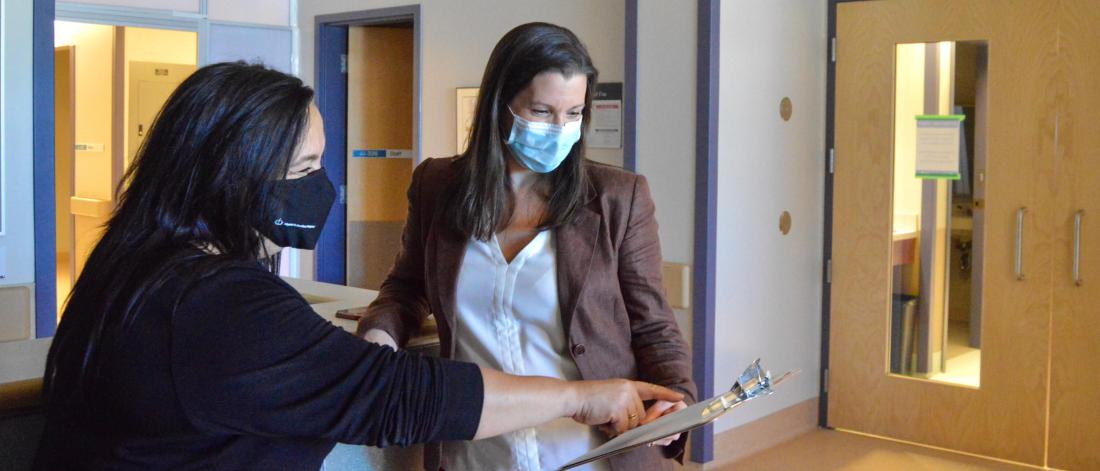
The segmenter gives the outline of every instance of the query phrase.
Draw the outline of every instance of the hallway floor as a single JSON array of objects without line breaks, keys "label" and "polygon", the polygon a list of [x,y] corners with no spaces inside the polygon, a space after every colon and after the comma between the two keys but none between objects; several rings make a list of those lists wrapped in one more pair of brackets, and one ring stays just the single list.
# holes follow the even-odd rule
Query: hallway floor
[{"label": "hallway floor", "polygon": [[708,468],[722,471],[763,470],[818,470],[879,471],[884,470],[947,471],[1022,470],[1038,469],[906,444],[839,431],[819,429],[772,448],[748,457],[736,463]]},{"label": "hallway floor", "polygon": [[950,321],[948,331],[948,341],[946,371],[935,375],[931,379],[935,381],[939,381],[969,386],[979,388],[981,353],[980,349],[970,347],[969,341],[970,333],[968,322]]}]

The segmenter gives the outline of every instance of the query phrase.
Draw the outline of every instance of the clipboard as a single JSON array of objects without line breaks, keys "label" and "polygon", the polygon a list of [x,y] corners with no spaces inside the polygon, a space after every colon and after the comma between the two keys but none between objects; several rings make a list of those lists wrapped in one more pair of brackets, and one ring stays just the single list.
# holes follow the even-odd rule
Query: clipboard
[{"label": "clipboard", "polygon": [[776,386],[799,371],[788,372],[773,381],[769,372],[762,369],[758,358],[742,373],[729,391],[698,403],[679,411],[664,416],[645,425],[629,430],[559,468],[562,471],[607,458],[676,434],[687,432],[712,422],[730,410],[754,398],[773,394]]}]

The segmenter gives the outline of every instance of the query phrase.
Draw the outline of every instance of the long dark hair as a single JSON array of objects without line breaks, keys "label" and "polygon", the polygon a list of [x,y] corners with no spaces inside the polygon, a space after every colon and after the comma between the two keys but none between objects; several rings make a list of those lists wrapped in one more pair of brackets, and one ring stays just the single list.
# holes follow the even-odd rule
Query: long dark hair
[{"label": "long dark hair", "polygon": [[[510,131],[504,127],[509,116],[508,103],[529,85],[535,76],[545,71],[557,71],[568,77],[579,73],[588,77],[582,128],[589,122],[591,101],[598,73],[581,41],[569,29],[546,23],[529,23],[517,27],[505,34],[492,51],[483,76],[468,147],[460,157],[457,188],[449,212],[453,227],[464,236],[487,240],[512,216],[513,198],[505,159],[512,158],[504,143]],[[549,188],[548,211],[540,225],[540,229],[554,228],[566,223],[571,219],[588,191],[588,182],[585,170],[584,134],[582,130],[582,137],[559,167],[543,177]]]},{"label": "long dark hair", "polygon": [[[57,375],[76,376],[79,391],[62,392],[86,397],[100,365],[97,361],[112,339],[121,339],[149,294],[161,287],[168,276],[186,263],[188,276],[197,279],[233,262],[269,259],[257,230],[266,211],[275,210],[274,182],[284,178],[291,160],[307,127],[313,92],[297,78],[261,66],[238,62],[208,65],[196,71],[172,93],[149,130],[148,134],[116,192],[118,204],[75,285],[50,350],[43,384],[49,401],[62,391],[53,391],[52,384]],[[78,365],[79,370],[58,371]],[[216,255],[205,255],[198,247]]]}]

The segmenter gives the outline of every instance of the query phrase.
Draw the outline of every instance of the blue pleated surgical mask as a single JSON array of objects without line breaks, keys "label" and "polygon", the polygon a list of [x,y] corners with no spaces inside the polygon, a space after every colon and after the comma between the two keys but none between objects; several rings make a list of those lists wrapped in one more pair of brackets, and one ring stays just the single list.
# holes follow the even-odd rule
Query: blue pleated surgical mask
[{"label": "blue pleated surgical mask", "polygon": [[558,168],[568,155],[575,144],[580,140],[582,120],[571,121],[562,125],[529,121],[519,117],[513,112],[513,123],[507,144],[519,162],[529,169],[537,173],[548,173]]}]

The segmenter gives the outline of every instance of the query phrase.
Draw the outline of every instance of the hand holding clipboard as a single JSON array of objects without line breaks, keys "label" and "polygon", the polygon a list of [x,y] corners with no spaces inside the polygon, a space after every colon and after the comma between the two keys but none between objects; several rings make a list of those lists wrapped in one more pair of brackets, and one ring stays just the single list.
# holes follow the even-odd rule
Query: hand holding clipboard
[{"label": "hand holding clipboard", "polygon": [[702,426],[715,420],[729,410],[757,397],[769,395],[775,392],[773,388],[799,371],[788,372],[773,381],[769,373],[761,368],[758,358],[742,374],[728,392],[697,403],[687,408],[664,416],[650,423],[628,431],[564,465],[560,470],[566,470],[621,453],[679,433],[683,433]]}]

